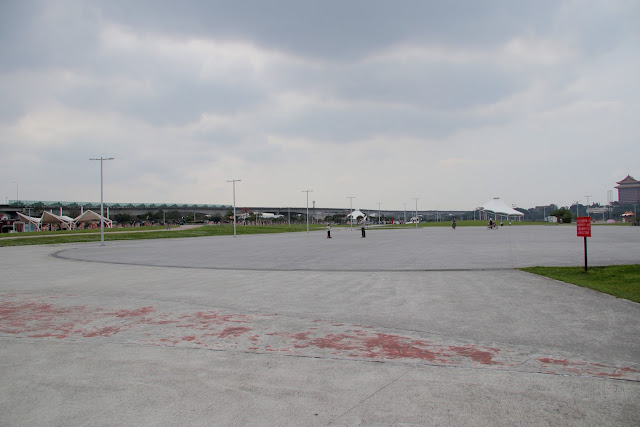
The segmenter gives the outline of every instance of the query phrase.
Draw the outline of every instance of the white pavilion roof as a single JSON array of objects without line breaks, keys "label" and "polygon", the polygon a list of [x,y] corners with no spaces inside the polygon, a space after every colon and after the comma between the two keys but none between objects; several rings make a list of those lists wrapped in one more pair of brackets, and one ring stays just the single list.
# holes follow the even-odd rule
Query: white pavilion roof
[{"label": "white pavilion roof", "polygon": [[502,200],[498,197],[496,197],[491,200],[483,204],[482,207],[483,210],[499,214],[502,214],[512,216],[524,216],[523,213],[516,210],[509,206]]}]

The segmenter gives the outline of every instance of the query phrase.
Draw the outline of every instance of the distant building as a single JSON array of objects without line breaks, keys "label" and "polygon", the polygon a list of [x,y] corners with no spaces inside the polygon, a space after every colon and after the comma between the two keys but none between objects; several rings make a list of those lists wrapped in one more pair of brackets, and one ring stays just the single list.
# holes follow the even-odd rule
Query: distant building
[{"label": "distant building", "polygon": [[640,202],[640,181],[635,180],[634,178],[629,175],[621,181],[616,183],[619,185],[615,187],[618,191],[618,199],[620,204],[632,204]]}]

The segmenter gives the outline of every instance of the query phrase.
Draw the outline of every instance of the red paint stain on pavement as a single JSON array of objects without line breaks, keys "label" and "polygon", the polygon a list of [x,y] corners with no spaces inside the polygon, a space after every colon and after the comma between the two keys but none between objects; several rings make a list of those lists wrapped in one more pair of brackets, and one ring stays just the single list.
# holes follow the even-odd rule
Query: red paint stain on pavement
[{"label": "red paint stain on pavement", "polygon": [[407,340],[406,338],[396,335],[378,333],[375,338],[365,339],[364,343],[368,352],[374,357],[395,358],[405,358],[427,360],[432,362],[439,361],[445,362],[442,351],[435,351],[424,348],[427,344],[423,341],[417,340]]},{"label": "red paint stain on pavement", "polygon": [[457,355],[467,357],[476,362],[487,365],[496,364],[492,359],[499,351],[498,349],[490,348],[483,348],[481,349],[476,346],[472,345],[467,345],[463,346],[450,346],[447,348]]},{"label": "red paint stain on pavement", "polygon": [[634,375],[640,374],[640,370],[631,368],[629,367],[625,367],[617,369],[613,373],[607,372],[599,372],[594,374],[597,376],[617,378],[626,377],[630,374],[636,374]]},{"label": "red paint stain on pavement", "polygon": [[559,365],[566,366],[570,363],[565,359],[554,359],[546,357],[536,359],[542,363],[546,364]]},{"label": "red paint stain on pavement", "polygon": [[61,333],[63,334],[58,333],[48,332],[49,333],[44,333],[38,334],[28,335],[29,338],[47,338],[51,337],[52,338],[56,338],[61,339],[66,338],[70,335],[67,333]]},{"label": "red paint stain on pavement", "polygon": [[82,335],[85,337],[96,337],[98,336],[109,337],[120,332],[122,328],[117,326],[107,326],[95,331],[83,333]]},{"label": "red paint stain on pavement", "polygon": [[141,317],[149,314],[155,312],[155,308],[151,306],[147,306],[131,310],[125,309],[116,310],[115,315],[117,317]]},{"label": "red paint stain on pavement", "polygon": [[[240,322],[238,323],[248,322],[249,316],[244,315],[240,315],[234,314],[224,315],[214,311],[210,311],[206,312],[197,312],[192,315],[202,321],[208,321],[214,323],[220,324],[228,322]],[[183,318],[187,317],[191,317],[191,315],[185,315],[187,316],[182,316]]]},{"label": "red paint stain on pavement", "polygon": [[246,327],[229,327],[217,334],[212,334],[220,338],[233,337],[238,337],[241,335],[251,331],[251,329]]},{"label": "red paint stain on pavement", "polygon": [[5,294],[0,296],[0,333],[25,336],[31,338],[53,338],[62,339],[74,336],[86,338],[107,337],[122,334],[124,339],[157,345],[244,350],[279,354],[314,355],[332,354],[341,357],[381,360],[401,359],[453,366],[470,366],[477,365],[512,367],[519,363],[527,369],[534,369],[543,372],[640,380],[640,370],[629,367],[621,367],[549,356],[532,359],[539,362],[528,368],[517,352],[471,344],[449,345],[440,341],[433,341],[402,335],[379,332],[371,326],[343,324],[320,320],[304,320],[308,328],[303,332],[288,332],[263,315],[225,314],[217,311],[201,311],[186,314],[156,311],[153,306],[119,309],[70,305],[51,300],[52,296],[13,296]]},{"label": "red paint stain on pavement", "polygon": [[300,332],[302,333],[297,333],[293,335],[292,336],[293,339],[300,340],[307,340],[309,339],[309,335],[313,332]]},{"label": "red paint stain on pavement", "polygon": [[296,341],[293,348],[302,349],[311,347],[334,350],[333,354],[339,354],[344,352],[349,357],[363,357],[379,359],[407,359],[422,360],[434,363],[459,364],[467,360],[486,365],[497,365],[502,364],[494,361],[494,356],[499,353],[498,349],[470,345],[460,346],[439,346],[424,340],[418,340],[399,335],[380,333],[369,335],[358,329],[355,334],[328,334],[322,337],[310,338],[311,332],[297,333],[288,337]]}]

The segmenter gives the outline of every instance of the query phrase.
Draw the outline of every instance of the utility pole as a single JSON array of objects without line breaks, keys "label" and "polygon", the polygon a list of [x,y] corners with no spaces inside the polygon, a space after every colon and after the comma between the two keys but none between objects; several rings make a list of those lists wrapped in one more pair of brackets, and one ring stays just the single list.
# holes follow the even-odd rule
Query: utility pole
[{"label": "utility pole", "polygon": [[242,181],[239,179],[234,179],[230,180],[227,180],[227,182],[232,182],[233,184],[233,215],[234,233],[234,239],[236,236],[236,211],[235,192],[235,183]]},{"label": "utility pole", "polygon": [[416,211],[415,209],[416,217],[415,215],[416,221],[416,230],[418,227],[418,221],[419,223],[418,214],[418,208],[417,210],[418,202],[419,198],[412,198],[415,200],[416,204]]},{"label": "utility pole", "polygon": [[308,205],[309,192],[313,192],[315,190],[303,190],[300,192],[305,192],[307,193],[306,198],[306,215],[307,229],[307,233],[309,233],[309,203]]},{"label": "utility pole", "polygon": [[104,206],[103,199],[103,165],[104,161],[112,160],[115,158],[105,158],[102,157],[98,158],[92,158],[89,160],[100,161],[100,175],[101,173],[100,182],[101,187],[100,194],[100,204],[101,208],[100,212],[101,220],[100,218],[101,230],[101,246],[104,246],[104,225],[103,204]]},{"label": "utility pole", "polygon": [[[587,195],[583,196],[587,199],[587,212],[588,214],[588,210],[590,206],[589,202],[589,198],[593,196],[591,195]],[[590,216],[590,214],[587,215]]]},{"label": "utility pole", "polygon": [[380,206],[381,208],[381,202],[377,202],[378,206],[378,225],[382,224],[381,223],[380,215],[381,211]]},{"label": "utility pole", "polygon": [[352,214],[353,216],[352,200],[357,197],[353,196],[347,196],[348,199],[350,199],[350,216],[351,232],[353,228],[353,219]]}]

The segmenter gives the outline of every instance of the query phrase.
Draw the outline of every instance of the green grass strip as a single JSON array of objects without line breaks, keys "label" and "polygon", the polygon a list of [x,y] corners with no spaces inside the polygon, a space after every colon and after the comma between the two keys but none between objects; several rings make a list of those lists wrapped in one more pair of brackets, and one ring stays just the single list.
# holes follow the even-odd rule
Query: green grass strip
[{"label": "green grass strip", "polygon": [[[105,241],[124,240],[134,240],[168,238],[181,238],[215,236],[233,235],[233,225],[207,225],[199,227],[179,230],[167,230],[163,227],[157,228],[148,227],[113,229],[105,235]],[[84,230],[72,230],[40,234],[36,233],[11,233],[5,238],[0,238],[0,246],[17,246],[87,242],[100,242],[100,232],[93,230],[94,234],[89,234]],[[274,226],[237,226],[237,235],[300,232],[306,231],[306,225],[276,225]],[[310,225],[310,230],[316,230],[325,229],[325,225]]]},{"label": "green grass strip", "polygon": [[520,270],[540,275],[612,295],[621,298],[627,299],[636,302],[640,302],[640,264],[635,264],[631,265],[615,265],[600,267],[590,267],[586,273],[583,267],[535,267],[523,268]]}]

